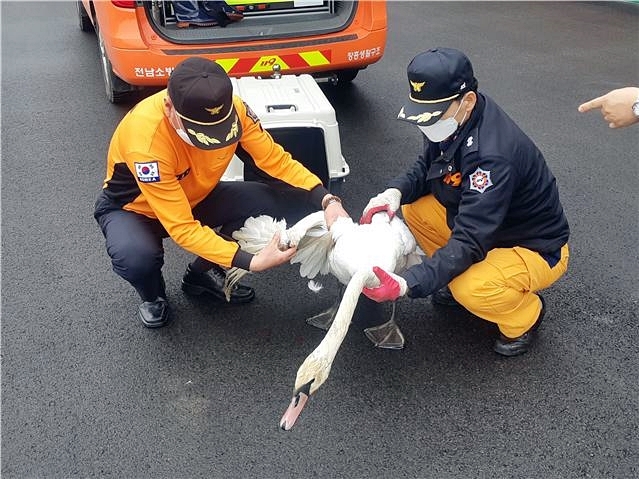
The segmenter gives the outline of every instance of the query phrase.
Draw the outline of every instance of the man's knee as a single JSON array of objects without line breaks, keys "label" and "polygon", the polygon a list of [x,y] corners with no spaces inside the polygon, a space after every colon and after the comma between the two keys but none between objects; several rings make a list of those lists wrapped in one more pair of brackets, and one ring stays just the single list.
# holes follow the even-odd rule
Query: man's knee
[{"label": "man's knee", "polygon": [[113,269],[117,274],[126,280],[133,283],[138,282],[140,279],[148,277],[160,271],[163,265],[163,254],[150,248],[139,245],[129,245],[128,247],[122,248],[116,252],[110,251],[112,261]]},{"label": "man's knee", "polygon": [[489,312],[494,310],[496,303],[502,303],[507,295],[511,292],[516,293],[504,284],[490,278],[457,276],[449,285],[449,288],[456,301],[469,310],[477,314],[485,311]]}]

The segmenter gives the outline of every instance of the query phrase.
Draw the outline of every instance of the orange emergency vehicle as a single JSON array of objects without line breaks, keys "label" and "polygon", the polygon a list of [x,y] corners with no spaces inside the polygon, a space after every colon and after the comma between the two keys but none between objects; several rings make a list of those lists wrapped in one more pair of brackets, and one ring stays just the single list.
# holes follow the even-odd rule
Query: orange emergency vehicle
[{"label": "orange emergency vehicle", "polygon": [[386,2],[377,0],[344,1],[338,0],[227,0],[227,4],[243,14],[242,20],[223,25],[179,27],[173,1],[77,0],[79,26],[85,32],[96,32],[107,97],[111,102],[118,103],[127,100],[131,92],[144,87],[163,87],[176,64],[192,55],[205,56],[218,62],[231,77],[258,76],[270,76],[275,68],[286,74],[309,73],[318,79],[325,78],[337,84],[352,81],[360,70],[382,58],[386,44],[387,28]]}]

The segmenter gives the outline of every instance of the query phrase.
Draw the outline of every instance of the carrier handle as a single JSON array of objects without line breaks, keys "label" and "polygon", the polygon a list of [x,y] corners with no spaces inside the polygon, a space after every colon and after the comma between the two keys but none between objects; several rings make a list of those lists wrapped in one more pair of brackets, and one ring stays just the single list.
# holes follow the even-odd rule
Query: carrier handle
[{"label": "carrier handle", "polygon": [[274,105],[268,105],[266,110],[270,113],[274,111],[281,111],[286,110],[292,112],[296,112],[297,110],[297,106],[293,104],[278,104]]}]

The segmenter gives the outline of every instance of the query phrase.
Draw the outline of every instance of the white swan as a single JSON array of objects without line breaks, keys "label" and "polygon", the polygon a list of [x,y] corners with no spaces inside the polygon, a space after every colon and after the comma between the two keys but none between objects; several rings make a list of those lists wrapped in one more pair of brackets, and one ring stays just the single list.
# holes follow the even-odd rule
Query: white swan
[{"label": "white swan", "polygon": [[[308,399],[327,379],[334,359],[346,334],[363,287],[375,287],[380,283],[372,271],[372,266],[378,266],[387,271],[399,272],[405,268],[420,261],[419,256],[424,254],[417,248],[415,239],[401,219],[394,217],[390,222],[387,213],[379,213],[373,216],[371,224],[360,225],[349,218],[338,218],[328,231],[324,219],[324,213],[319,211],[307,216],[287,230],[285,220],[277,221],[268,216],[247,219],[243,228],[232,234],[242,249],[255,254],[267,245],[276,231],[280,232],[282,244],[296,244],[299,248],[290,263],[300,263],[300,275],[310,279],[319,274],[333,274],[346,288],[336,313],[333,309],[316,317],[330,315],[329,321],[319,322],[319,327],[328,326],[328,332],[316,349],[307,357],[298,370],[292,400],[280,422],[280,428],[287,430],[291,429]],[[394,321],[394,303],[393,314],[388,322],[381,326],[367,329],[366,334],[377,346],[390,338],[392,344],[386,347],[401,348],[404,340]],[[227,273],[227,292],[247,271],[234,268]]]}]

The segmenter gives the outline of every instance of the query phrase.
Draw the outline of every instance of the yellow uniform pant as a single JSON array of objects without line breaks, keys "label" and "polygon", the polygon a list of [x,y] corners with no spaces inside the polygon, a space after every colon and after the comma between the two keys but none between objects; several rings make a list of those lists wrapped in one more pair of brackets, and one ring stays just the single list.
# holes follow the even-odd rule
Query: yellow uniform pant
[{"label": "yellow uniform pant", "polygon": [[[471,313],[483,319],[497,324],[501,333],[506,337],[515,338],[526,332],[538,319],[541,309],[541,301],[535,292],[548,287],[556,281],[566,272],[569,258],[569,249],[567,244],[562,247],[560,261],[552,269],[545,259],[538,253],[522,247],[497,248],[490,250],[484,260],[472,265],[448,284],[455,299]],[[401,206],[403,217],[420,246],[429,257],[446,244],[451,236],[451,231],[447,226],[445,209],[431,194],[419,199],[413,203]]]}]

